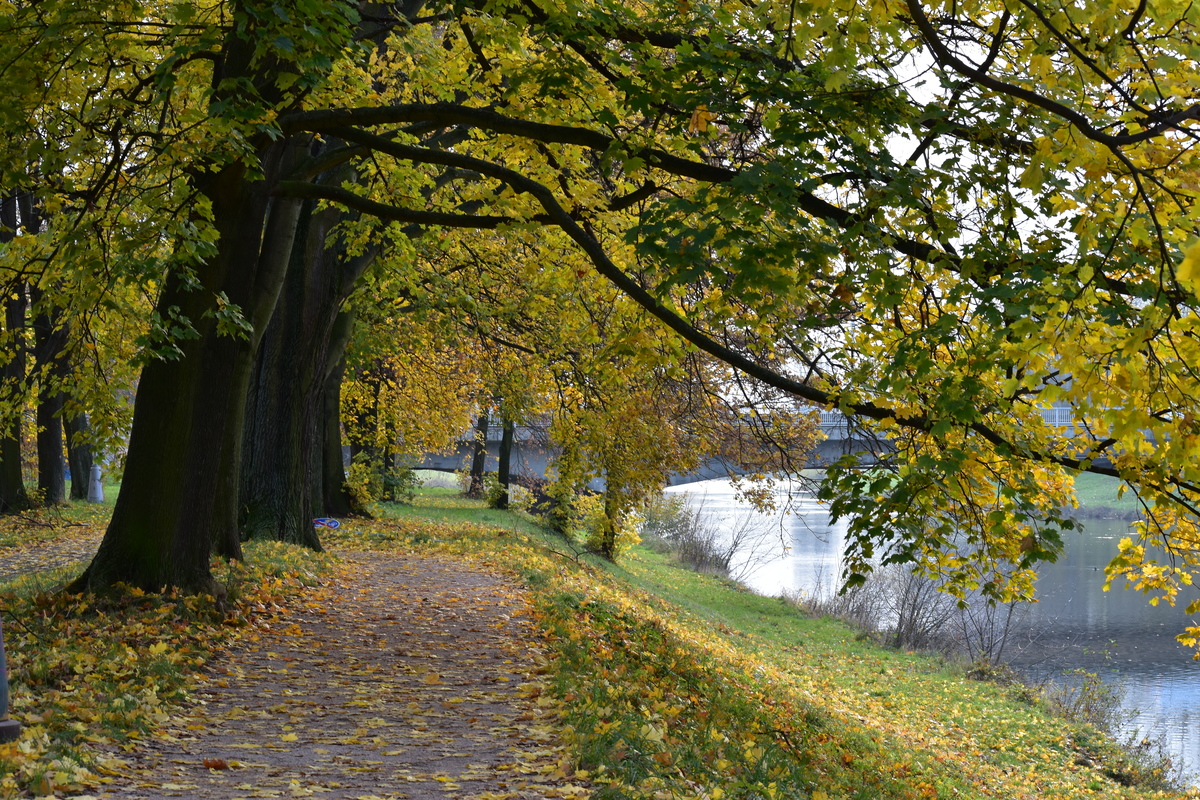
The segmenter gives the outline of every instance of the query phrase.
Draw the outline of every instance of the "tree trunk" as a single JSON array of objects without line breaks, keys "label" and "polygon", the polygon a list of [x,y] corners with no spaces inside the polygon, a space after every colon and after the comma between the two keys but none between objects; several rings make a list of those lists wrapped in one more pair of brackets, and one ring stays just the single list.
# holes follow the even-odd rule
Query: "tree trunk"
[{"label": "tree trunk", "polygon": [[35,288],[30,292],[36,314],[33,322],[35,341],[35,359],[39,381],[36,415],[37,431],[36,437],[38,461],[38,490],[40,502],[48,506],[66,503],[63,421],[65,395],[62,389],[68,372],[66,359],[67,331],[60,321],[60,313],[42,291]]},{"label": "tree trunk", "polygon": [[[4,346],[12,355],[0,374],[0,403],[10,407],[0,417],[3,423],[0,427],[0,512],[4,513],[22,510],[30,505],[24,482],[21,446],[23,432],[22,415],[24,404],[24,382],[26,378],[26,357],[24,339],[28,303],[25,283],[22,279],[15,285],[4,287]],[[0,198],[0,244],[12,241],[15,236],[17,224],[16,201],[13,196]]]},{"label": "tree trunk", "polygon": [[86,412],[66,416],[66,442],[68,461],[72,478],[69,496],[71,500],[87,500],[91,470],[94,461],[90,443],[86,440],[91,427]]},{"label": "tree trunk", "polygon": [[[14,345],[15,353],[3,370],[4,400],[16,405],[4,426],[0,441],[0,512],[10,512],[23,510],[29,507],[30,501],[24,482],[22,453],[23,425],[22,400],[20,386],[24,379],[25,367],[24,349],[19,342]],[[6,331],[10,336],[23,325],[26,305],[23,294],[8,299],[5,305],[6,319]]]},{"label": "tree trunk", "polygon": [[498,481],[502,488],[502,493],[496,504],[496,508],[505,509],[509,508],[510,494],[510,482],[511,456],[515,431],[515,423],[510,419],[504,417],[501,442],[499,446],[498,461]]},{"label": "tree trunk", "polygon": [[487,439],[489,427],[488,411],[484,407],[478,417],[474,439],[469,488],[467,495],[474,498],[482,497],[484,490],[484,477],[487,452]]},{"label": "tree trunk", "polygon": [[314,370],[323,368],[323,343],[312,329],[317,323],[305,309],[304,285],[310,260],[302,244],[308,225],[308,212],[302,212],[301,225],[284,286],[257,357],[247,403],[240,490],[240,519],[242,540],[257,538],[296,543],[318,550],[322,549],[312,524],[312,511],[306,472],[309,456],[304,449],[310,440],[305,429],[315,423],[315,413],[310,400],[318,383]]},{"label": "tree trunk", "polygon": [[324,383],[322,413],[322,465],[320,481],[313,493],[314,501],[318,500],[322,516],[336,517],[349,515],[352,511],[351,500],[346,484],[342,446],[340,408],[341,387],[345,369],[345,352],[353,326],[353,312],[341,312],[338,317],[330,344],[331,367]]},{"label": "tree trunk", "polygon": [[[340,308],[377,251],[354,258],[344,257],[338,244],[326,247],[330,232],[343,216],[337,209],[313,210],[313,203],[307,203],[301,218],[296,247],[284,286],[258,356],[247,413],[241,494],[244,538],[266,538],[303,544],[320,551],[321,545],[312,525],[316,497],[324,498],[314,490],[324,475],[324,442],[327,420],[323,413],[331,359],[339,362],[349,334],[337,326]],[[339,173],[332,177],[339,183],[345,176]]]},{"label": "tree trunk", "polygon": [[[187,591],[219,593],[208,564],[215,543],[222,555],[240,556],[237,522],[237,493],[246,395],[256,349],[276,301],[293,245],[299,202],[271,197],[271,187],[296,157],[296,142],[278,139],[260,150],[261,178],[239,161],[196,181],[210,201],[213,221],[219,237],[215,255],[196,264],[192,282],[173,275],[165,287],[155,309],[164,320],[174,313],[188,319],[198,335],[174,343],[180,352],[177,358],[151,360],[143,370],[138,389],[122,487],[105,538],[87,571],[69,587],[73,591],[106,589],[119,581],[152,592],[171,585]],[[221,293],[241,310],[250,327],[247,336],[235,336],[217,329],[214,298]]]},{"label": "tree trunk", "polygon": [[47,506],[63,504],[67,501],[62,416],[65,395],[59,390],[46,393],[39,392],[39,397],[36,416],[38,426],[37,437],[38,469],[38,492],[41,503]]}]

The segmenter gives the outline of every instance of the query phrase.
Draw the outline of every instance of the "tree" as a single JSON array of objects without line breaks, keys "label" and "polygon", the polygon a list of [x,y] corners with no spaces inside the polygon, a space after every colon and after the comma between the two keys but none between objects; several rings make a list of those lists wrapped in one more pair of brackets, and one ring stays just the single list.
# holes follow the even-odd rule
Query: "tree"
[{"label": "tree", "polygon": [[[23,280],[5,282],[4,315],[4,340],[7,356],[3,365],[3,394],[0,399],[3,404],[3,430],[0,434],[0,512],[20,511],[30,504],[24,482],[21,446],[26,362],[25,320],[28,303],[26,288]],[[10,244],[16,236],[17,229],[16,198],[11,196],[0,198],[0,244]]]},{"label": "tree", "polygon": [[[1028,593],[1028,567],[1058,553],[1071,471],[1087,470],[1118,477],[1146,503],[1145,538],[1160,533],[1180,562],[1165,569],[1134,541],[1113,569],[1172,599],[1197,565],[1196,313],[1200,250],[1193,242],[1197,62],[1191,9],[1143,5],[1122,14],[1095,0],[1072,4],[859,4],[839,1],[799,15],[790,3],[460,4],[405,8],[409,25],[367,6],[379,47],[345,47],[357,28],[352,7],[331,3],[311,31],[291,23],[303,6],[217,5],[177,25],[183,7],[163,6],[163,32],[149,37],[55,4],[21,12],[1,31],[15,93],[4,108],[3,185],[18,185],[36,140],[58,120],[98,120],[38,174],[78,171],[81,190],[45,187],[46,204],[73,204],[81,220],[99,219],[110,197],[171,209],[198,198],[203,213],[172,217],[153,342],[174,361],[150,360],[140,383],[125,484],[109,536],[85,582],[206,587],[206,531],[235,528],[229,486],[237,486],[234,442],[249,366],[283,277],[298,200],[320,200],[391,223],[453,232],[452,242],[572,242],[589,267],[662,325],[646,332],[670,350],[665,375],[697,350],[798,401],[841,410],[895,443],[888,475],[866,480],[844,463],[825,485],[836,514],[851,515],[851,568],[863,570],[870,557],[927,563],[964,591],[976,586],[999,600]],[[42,65],[54,59],[44,26],[79,44],[69,87],[41,88]],[[578,259],[539,263],[541,286],[581,279]],[[355,167],[358,183],[338,186],[312,180],[340,157]],[[319,163],[304,162],[303,146],[317,136],[346,143]],[[1071,409],[1071,428],[1048,427],[1039,413],[1056,402]],[[115,57],[128,67],[98,70]]]},{"label": "tree", "polygon": [[89,438],[90,428],[87,412],[67,409],[65,428],[68,462],[72,477],[70,500],[87,500],[92,467],[95,462]]},{"label": "tree", "polygon": [[[363,253],[347,253],[346,243],[331,234],[342,215],[337,208],[316,209],[308,202],[302,210],[285,282],[259,349],[247,399],[246,426],[243,436],[239,508],[243,538],[267,538],[298,543],[320,550],[321,545],[310,520],[325,510],[325,499],[333,493],[325,489],[325,435],[333,436],[323,415],[330,373],[342,359],[349,332],[334,336],[341,309],[361,276],[378,254],[379,245],[369,245]],[[335,477],[337,490],[344,482]],[[340,461],[340,438],[337,447]]]},{"label": "tree", "polygon": [[[246,391],[256,347],[272,311],[294,239],[300,201],[272,198],[273,183],[305,160],[306,136],[279,138],[258,123],[278,109],[295,108],[302,96],[327,74],[332,59],[349,40],[357,15],[346,4],[320,4],[321,14],[309,15],[301,2],[287,7],[244,3],[198,12],[190,7],[163,6],[164,16],[125,26],[118,9],[74,10],[67,5],[23,10],[8,20],[6,41],[35,55],[48,32],[80,45],[67,51],[63,82],[105,80],[111,83],[65,99],[85,107],[91,128],[79,133],[115,143],[85,187],[75,224],[99,205],[113,207],[158,184],[159,198],[181,209],[167,232],[171,250],[156,303],[149,343],[156,346],[140,378],[122,490],[100,551],[73,589],[104,588],[119,580],[150,590],[173,584],[189,590],[215,592],[207,562],[215,540],[236,555],[238,466]],[[85,158],[90,142],[61,156],[71,166]],[[137,176],[132,195],[122,183]],[[64,221],[60,236],[78,231]]]},{"label": "tree", "polygon": [[[833,6],[799,20],[781,5],[609,8],[464,7],[442,29],[405,32],[404,82],[389,105],[302,112],[282,120],[284,130],[322,130],[405,163],[440,165],[475,177],[445,194],[448,209],[469,198],[475,221],[461,213],[453,223],[481,227],[550,223],[567,233],[601,273],[691,345],[796,398],[843,411],[899,442],[888,478],[864,482],[844,463],[825,488],[837,514],[853,515],[851,567],[860,571],[881,546],[885,560],[908,562],[927,556],[964,591],[977,586],[998,599],[1027,593],[1029,572],[1002,569],[1054,557],[1070,521],[1046,486],[1081,469],[1120,477],[1145,500],[1151,529],[1176,530],[1167,540],[1189,564],[1197,485],[1188,442],[1195,434],[1191,379],[1196,251],[1191,251],[1195,122],[1190,12],[1139,7],[1127,16],[1027,4],[1014,11],[984,3],[930,11],[914,0],[898,8]],[[1188,579],[1182,570],[1138,567],[1143,554],[1133,542],[1117,569],[1169,597]],[[453,148],[398,141],[388,133],[401,125],[468,126],[476,135]],[[284,189],[395,217],[418,213],[383,194],[364,198],[289,186]],[[1040,410],[1066,403],[1075,421],[1067,432],[1044,425]],[[448,52],[459,56],[458,82],[434,81]],[[957,557],[959,532],[973,555]]]}]

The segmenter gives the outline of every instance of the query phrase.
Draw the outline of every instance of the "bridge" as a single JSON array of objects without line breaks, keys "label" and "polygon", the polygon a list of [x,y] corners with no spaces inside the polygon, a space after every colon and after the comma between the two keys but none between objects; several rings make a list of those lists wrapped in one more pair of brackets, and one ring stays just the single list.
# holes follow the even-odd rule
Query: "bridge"
[{"label": "bridge", "polygon": [[[842,412],[819,410],[819,428],[824,437],[807,456],[803,468],[824,469],[847,454],[859,454],[860,464],[870,466],[878,462],[872,455],[892,451],[892,445],[885,439],[872,438],[859,429]],[[516,426],[512,456],[512,473],[545,476],[556,451],[549,439],[548,426]],[[427,454],[415,468],[453,472],[470,466],[474,444],[474,430],[463,434],[452,453],[446,454]],[[734,470],[719,460],[711,460],[693,472],[672,476],[668,484],[673,486],[726,477]],[[502,431],[499,426],[492,426],[488,430],[486,471],[496,471]],[[1042,410],[1042,418],[1050,425],[1066,429],[1072,425],[1072,409],[1065,407],[1053,407]]]}]

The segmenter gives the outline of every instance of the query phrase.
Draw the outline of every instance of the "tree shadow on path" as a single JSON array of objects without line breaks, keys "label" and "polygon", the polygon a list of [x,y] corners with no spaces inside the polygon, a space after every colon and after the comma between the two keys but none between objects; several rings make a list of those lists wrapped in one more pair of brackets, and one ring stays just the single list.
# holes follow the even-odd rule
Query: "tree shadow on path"
[{"label": "tree shadow on path", "polygon": [[317,796],[332,798],[530,798],[586,796],[585,784],[569,781],[570,763],[556,739],[549,702],[540,695],[541,649],[526,617],[529,607],[523,592],[509,581],[452,559],[351,553],[339,580],[312,593],[273,623],[248,633],[237,647],[212,666],[193,707],[167,725],[163,734],[124,756],[129,766],[100,792],[104,797],[139,798],[184,797],[223,800],[235,798]]}]

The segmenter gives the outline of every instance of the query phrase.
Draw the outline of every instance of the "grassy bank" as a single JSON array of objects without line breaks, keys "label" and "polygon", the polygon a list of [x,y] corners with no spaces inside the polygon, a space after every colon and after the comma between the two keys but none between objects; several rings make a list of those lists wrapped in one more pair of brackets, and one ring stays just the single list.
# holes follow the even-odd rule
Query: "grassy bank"
[{"label": "grassy bank", "polygon": [[[556,653],[553,686],[581,769],[596,785],[595,797],[812,797],[816,798],[935,797],[1075,798],[1178,796],[1154,787],[1159,776],[1147,774],[1093,728],[1052,717],[1021,690],[968,679],[962,670],[921,655],[879,648],[834,620],[810,618],[792,604],[755,595],[725,581],[685,571],[639,547],[617,565],[577,557],[561,540],[513,521],[506,531],[488,523],[469,532],[470,502],[455,499],[456,522],[431,528],[420,519],[446,519],[445,501],[428,495],[365,538],[351,526],[341,536],[346,544],[369,537],[371,546],[435,546],[478,555],[518,570],[533,590],[541,622]],[[502,513],[477,507],[477,519]]]},{"label": "grassy bank", "polygon": [[[436,552],[481,561],[518,573],[526,583],[552,658],[542,668],[547,684],[540,702],[557,708],[574,760],[569,768],[592,783],[596,798],[951,798],[1154,798],[1180,795],[1148,788],[1154,782],[1091,727],[1053,718],[1017,690],[976,681],[932,658],[879,648],[838,622],[810,617],[792,604],[753,595],[725,581],[684,571],[649,551],[637,549],[616,566],[584,556],[519,514],[491,510],[446,492],[427,492],[412,506],[389,506],[376,521],[351,520],[324,538],[333,553],[345,548]],[[263,615],[284,614],[329,560],[298,549],[277,545],[250,548],[248,564],[221,576],[234,584],[235,614],[221,619],[203,602],[171,597],[131,597],[114,606],[94,605],[48,593],[62,573],[23,579],[4,595],[16,714],[28,728],[20,742],[0,747],[0,794],[37,794],[46,788],[88,789],[98,785],[113,753],[146,735],[187,697],[192,674]]]},{"label": "grassy bank", "polygon": [[1141,509],[1134,495],[1130,492],[1119,495],[1121,481],[1115,478],[1087,473],[1076,476],[1075,481],[1076,494],[1079,505],[1074,514],[1082,519],[1136,519]]}]

